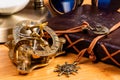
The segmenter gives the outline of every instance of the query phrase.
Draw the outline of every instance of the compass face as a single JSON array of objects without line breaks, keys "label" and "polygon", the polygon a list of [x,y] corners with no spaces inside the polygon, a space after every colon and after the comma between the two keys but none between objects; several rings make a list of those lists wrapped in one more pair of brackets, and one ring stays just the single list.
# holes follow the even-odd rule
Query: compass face
[{"label": "compass face", "polygon": [[[53,55],[58,51],[60,44],[59,39],[55,32],[49,27],[45,25],[43,28],[43,35],[44,36],[40,37],[38,36],[42,34],[40,34],[41,32],[39,25],[40,25],[40,24],[36,22],[25,20],[27,21],[23,21],[17,24],[17,26],[13,29],[13,33],[14,39],[16,44],[14,52],[16,53],[18,48],[23,45],[28,45],[26,46],[32,48],[34,53],[39,56],[48,56]],[[42,37],[46,37],[44,34],[45,33],[47,33],[51,39],[51,42],[48,41],[44,38]],[[35,36],[31,36],[32,33],[33,35],[33,33],[37,34]]]}]

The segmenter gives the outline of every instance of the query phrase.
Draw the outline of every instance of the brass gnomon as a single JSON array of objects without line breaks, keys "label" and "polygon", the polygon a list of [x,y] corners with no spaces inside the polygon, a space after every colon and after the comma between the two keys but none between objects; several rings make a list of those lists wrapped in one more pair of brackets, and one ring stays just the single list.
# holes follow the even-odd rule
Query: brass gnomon
[{"label": "brass gnomon", "polygon": [[18,71],[22,74],[25,74],[30,72],[36,68],[45,66],[49,64],[57,55],[65,53],[62,49],[63,45],[66,41],[64,38],[58,38],[58,37],[54,31],[49,27],[47,26],[47,22],[45,23],[41,23],[41,24],[37,22],[28,20],[26,20],[17,24],[16,27],[13,28],[13,38],[9,40],[6,44],[8,46],[9,50],[9,56],[13,63],[15,63],[16,66]]}]

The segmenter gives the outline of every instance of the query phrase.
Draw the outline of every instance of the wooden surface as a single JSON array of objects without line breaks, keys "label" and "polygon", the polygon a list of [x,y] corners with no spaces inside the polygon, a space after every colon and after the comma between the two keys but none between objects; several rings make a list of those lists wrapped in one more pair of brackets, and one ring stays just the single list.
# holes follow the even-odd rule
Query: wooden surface
[{"label": "wooden surface", "polygon": [[108,65],[101,62],[97,63],[98,64],[93,64],[91,61],[86,58],[82,58],[81,63],[81,64],[77,65],[81,67],[80,68],[78,72],[78,74],[74,74],[74,75],[71,74],[69,78],[64,75],[63,75],[59,77],[56,75],[59,73],[53,72],[55,68],[56,65],[59,64],[61,65],[65,63],[64,62],[72,63],[75,60],[76,56],[75,54],[69,54],[66,56],[62,56],[55,58],[55,60],[51,62],[48,66],[41,68],[37,69],[33,71],[27,75],[19,75],[17,71],[15,66],[13,65],[8,56],[8,47],[7,49],[4,45],[0,45],[0,80],[120,80],[120,69],[114,66]]}]

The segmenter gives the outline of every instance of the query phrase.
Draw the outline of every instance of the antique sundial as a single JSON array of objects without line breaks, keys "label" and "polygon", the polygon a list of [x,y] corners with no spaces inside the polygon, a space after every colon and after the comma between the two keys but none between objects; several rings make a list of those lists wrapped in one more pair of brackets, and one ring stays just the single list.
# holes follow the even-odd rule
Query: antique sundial
[{"label": "antique sundial", "polygon": [[63,38],[58,38],[58,37],[54,31],[49,27],[47,26],[47,22],[45,23],[40,23],[28,20],[24,20],[26,21],[19,22],[13,30],[13,39],[9,39],[11,40],[5,44],[9,47],[10,50],[9,51],[10,60],[11,58],[12,62],[16,64],[17,68],[17,69],[20,73],[25,74],[30,72],[34,69],[40,67],[48,65],[54,58],[56,56],[65,52],[63,51],[62,50],[62,46],[65,42],[66,40]]}]

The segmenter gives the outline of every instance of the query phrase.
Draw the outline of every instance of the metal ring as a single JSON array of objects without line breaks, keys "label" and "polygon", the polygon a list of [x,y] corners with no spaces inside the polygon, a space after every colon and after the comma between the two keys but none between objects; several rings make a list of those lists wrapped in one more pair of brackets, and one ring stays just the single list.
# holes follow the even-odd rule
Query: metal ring
[{"label": "metal ring", "polygon": [[67,13],[73,10],[74,10],[83,3],[83,0],[44,0],[45,7],[46,5],[47,7],[53,16],[61,14]]}]

